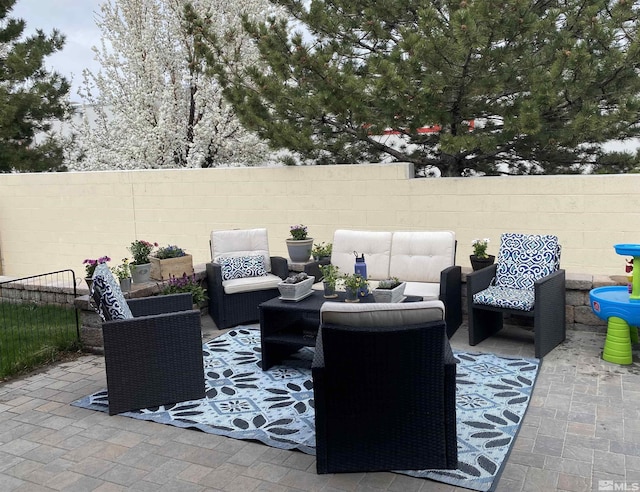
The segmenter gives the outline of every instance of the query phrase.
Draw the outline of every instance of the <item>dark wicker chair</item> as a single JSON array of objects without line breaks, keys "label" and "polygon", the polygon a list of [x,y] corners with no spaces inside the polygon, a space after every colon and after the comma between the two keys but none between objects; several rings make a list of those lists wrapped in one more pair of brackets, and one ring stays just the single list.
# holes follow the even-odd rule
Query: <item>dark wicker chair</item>
[{"label": "dark wicker chair", "polygon": [[444,306],[439,300],[402,304],[375,303],[358,305],[325,302],[321,312],[321,322],[312,369],[315,405],[317,473],[357,472],[391,470],[457,469],[456,410],[455,406],[456,368],[443,319]]},{"label": "dark wicker chair", "polygon": [[200,312],[192,309],[192,294],[175,294],[130,300],[126,301],[133,317],[128,319],[110,319],[109,312],[100,305],[103,301],[98,291],[94,289],[92,294],[99,310],[106,318],[102,323],[109,407],[110,415],[143,408],[148,408],[204,398],[205,393]]},{"label": "dark wicker chair", "polygon": [[467,276],[467,291],[469,344],[473,346],[495,334],[503,328],[503,319],[505,314],[533,319],[535,357],[542,358],[566,338],[565,308],[565,271],[559,268],[560,262],[560,246],[556,237],[545,235],[502,234],[497,264],[477,271]]},{"label": "dark wicker chair", "polygon": [[[288,261],[282,257],[270,256],[268,250],[267,229],[251,229],[247,230],[213,231],[210,242],[212,257],[212,261],[206,265],[208,293],[209,300],[208,305],[209,313],[218,328],[223,329],[245,323],[258,321],[259,317],[258,305],[279,295],[277,283],[288,276]],[[223,281],[222,265],[217,261],[222,257],[245,255],[261,254],[265,257],[266,270],[268,275],[264,277],[256,277],[253,286],[249,286],[252,279],[243,278]]]}]

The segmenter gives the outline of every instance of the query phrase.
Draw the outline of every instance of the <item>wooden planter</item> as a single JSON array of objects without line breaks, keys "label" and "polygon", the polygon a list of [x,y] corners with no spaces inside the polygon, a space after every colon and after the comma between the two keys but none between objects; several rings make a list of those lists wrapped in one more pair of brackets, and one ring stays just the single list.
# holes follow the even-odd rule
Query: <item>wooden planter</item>
[{"label": "wooden planter", "polygon": [[187,254],[187,255],[181,257],[164,259],[159,259],[153,256],[149,257],[151,265],[151,269],[150,278],[157,280],[167,280],[171,278],[171,276],[182,277],[185,273],[189,276],[194,274],[192,255]]}]

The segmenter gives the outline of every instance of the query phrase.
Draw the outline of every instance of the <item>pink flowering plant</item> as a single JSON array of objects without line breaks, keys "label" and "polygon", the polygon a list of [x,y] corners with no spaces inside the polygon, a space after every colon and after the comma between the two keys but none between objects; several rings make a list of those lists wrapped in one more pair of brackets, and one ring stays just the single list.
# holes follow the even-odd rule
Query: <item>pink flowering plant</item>
[{"label": "pink flowering plant", "polygon": [[298,225],[294,225],[290,227],[290,233],[292,237],[293,240],[302,240],[307,239],[308,232],[307,227],[307,226],[300,224]]},{"label": "pink flowering plant", "polygon": [[151,243],[147,241],[143,240],[134,240],[128,248],[131,253],[133,257],[131,264],[137,265],[141,265],[149,263],[149,256],[152,252],[154,248],[158,246],[158,243]]},{"label": "pink flowering plant", "polygon": [[104,263],[111,261],[111,258],[105,255],[97,259],[86,259],[82,262],[85,266],[86,273],[86,277],[92,277],[95,270],[98,265]]}]

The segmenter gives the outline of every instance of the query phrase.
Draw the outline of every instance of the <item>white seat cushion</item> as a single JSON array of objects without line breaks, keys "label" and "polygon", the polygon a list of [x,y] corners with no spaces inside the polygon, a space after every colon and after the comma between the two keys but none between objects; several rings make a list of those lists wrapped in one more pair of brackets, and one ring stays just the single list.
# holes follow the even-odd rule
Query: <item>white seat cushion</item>
[{"label": "white seat cushion", "polygon": [[266,272],[271,272],[271,268],[267,228],[258,228],[256,229],[234,230],[228,230],[212,231],[210,241],[212,260],[217,263],[220,257],[236,257],[249,256],[261,254],[264,258]]},{"label": "white seat cushion", "polygon": [[222,282],[223,287],[225,294],[232,294],[244,292],[250,292],[260,290],[277,289],[278,283],[282,281],[281,277],[271,274],[265,276],[249,277],[227,280]]},{"label": "white seat cushion", "polygon": [[368,278],[380,280],[388,278],[392,236],[392,232],[343,230],[335,230],[332,248],[331,263],[339,268],[341,273],[354,273],[355,258],[354,251],[360,255],[364,254]]},{"label": "white seat cushion", "polygon": [[367,303],[361,304],[328,302],[323,304],[320,311],[321,323],[328,323],[351,326],[394,326],[409,325],[443,320],[445,315],[445,305],[440,301],[424,301],[411,303]]},{"label": "white seat cushion", "polygon": [[455,264],[455,233],[451,231],[412,231],[410,232],[394,232],[391,247],[389,277],[395,277],[405,281],[439,283],[442,270]]}]

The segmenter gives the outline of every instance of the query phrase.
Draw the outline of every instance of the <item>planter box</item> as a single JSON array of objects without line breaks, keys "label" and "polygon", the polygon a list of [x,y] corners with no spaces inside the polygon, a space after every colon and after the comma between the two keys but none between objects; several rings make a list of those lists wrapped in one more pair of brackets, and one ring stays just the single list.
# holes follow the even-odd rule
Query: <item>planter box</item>
[{"label": "planter box", "polygon": [[171,278],[171,276],[182,277],[185,273],[189,276],[194,274],[192,255],[187,255],[175,258],[159,259],[151,255],[149,258],[151,265],[151,270],[150,277],[156,280],[167,280]]},{"label": "planter box", "polygon": [[311,293],[312,288],[315,278],[314,276],[310,276],[304,281],[292,284],[281,282],[278,285],[279,290],[281,295],[280,299],[285,300],[290,300],[295,301],[300,300]]},{"label": "planter box", "polygon": [[404,297],[404,292],[406,284],[407,283],[403,282],[393,289],[381,289],[377,288],[373,290],[375,302],[380,303],[393,303],[400,302]]}]

